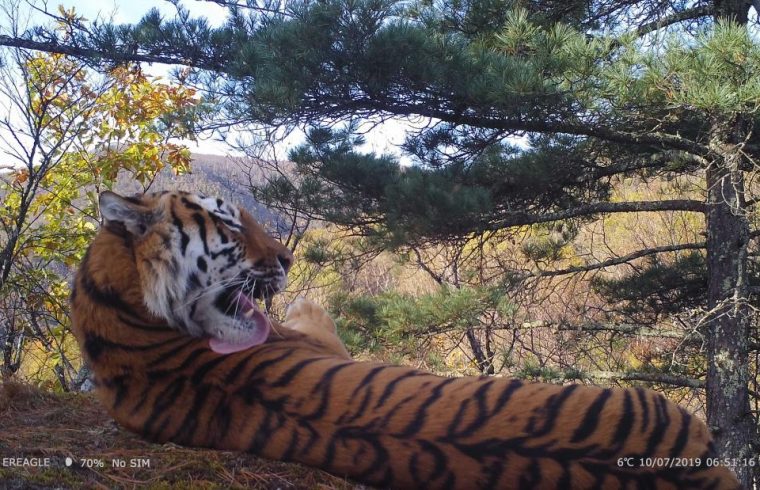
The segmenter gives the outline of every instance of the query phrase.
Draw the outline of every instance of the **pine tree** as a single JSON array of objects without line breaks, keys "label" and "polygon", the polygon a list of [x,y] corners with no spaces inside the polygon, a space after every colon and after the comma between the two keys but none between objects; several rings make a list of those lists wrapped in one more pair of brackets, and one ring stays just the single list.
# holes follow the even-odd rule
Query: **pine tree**
[{"label": "pine tree", "polygon": [[[689,249],[705,259],[690,264],[706,272],[690,298],[707,309],[702,324],[707,343],[706,391],[708,423],[715,431],[720,454],[734,458],[752,457],[758,427],[750,411],[750,343],[754,314],[751,281],[754,204],[751,181],[760,144],[755,129],[760,101],[760,49],[749,23],[750,2],[745,0],[675,1],[426,0],[412,3],[389,0],[336,0],[258,3],[250,0],[245,5],[217,0],[231,8],[227,25],[215,29],[179,8],[177,19],[165,20],[152,11],[138,24],[125,26],[72,24],[72,36],[66,43],[42,28],[17,37],[0,36],[0,44],[67,53],[102,65],[126,60],[180,64],[195,68],[194,79],[219,97],[222,122],[244,122],[271,127],[311,126],[309,142],[292,153],[297,178],[275,180],[260,194],[273,202],[297,204],[311,215],[357,229],[392,246],[434,243],[514,227],[634,212],[687,212],[704,216],[706,241],[638,251],[629,260]],[[393,158],[358,152],[351,122],[422,115],[432,123],[409,137],[404,149],[417,165],[403,168]],[[644,201],[611,201],[616,177],[688,175],[703,180],[704,196]],[[751,486],[751,467],[736,467],[745,486]],[[528,136],[527,149],[511,142],[512,136]],[[348,123],[345,130],[326,129],[342,121]],[[588,264],[574,269],[589,270],[605,264]]]}]

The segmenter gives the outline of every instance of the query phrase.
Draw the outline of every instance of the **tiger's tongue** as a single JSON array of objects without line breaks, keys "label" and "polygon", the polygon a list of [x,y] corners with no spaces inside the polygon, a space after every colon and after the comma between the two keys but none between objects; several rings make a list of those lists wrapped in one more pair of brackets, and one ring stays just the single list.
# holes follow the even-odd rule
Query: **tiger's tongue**
[{"label": "tiger's tongue", "polygon": [[222,354],[228,354],[244,350],[262,343],[267,339],[271,329],[271,325],[267,316],[262,313],[254,302],[253,302],[244,294],[238,293],[236,300],[239,306],[239,311],[237,315],[255,324],[246,337],[234,343],[214,338],[209,339],[209,346],[215,352]]}]

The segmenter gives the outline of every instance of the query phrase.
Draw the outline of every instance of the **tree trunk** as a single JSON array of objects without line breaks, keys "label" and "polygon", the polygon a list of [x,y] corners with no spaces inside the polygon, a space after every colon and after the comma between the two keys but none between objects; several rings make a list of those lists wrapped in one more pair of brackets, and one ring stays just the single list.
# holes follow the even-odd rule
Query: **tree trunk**
[{"label": "tree trunk", "polygon": [[476,336],[474,329],[468,328],[465,333],[473,353],[474,358],[479,371],[483,374],[487,374],[491,375],[494,374],[494,368],[492,359],[487,357],[483,350],[480,340]]},{"label": "tree trunk", "polygon": [[749,226],[744,203],[744,177],[740,170],[741,156],[737,146],[738,124],[730,131],[714,129],[712,147],[716,156],[706,173],[708,193],[707,214],[708,305],[707,326],[708,363],[706,392],[707,400],[707,421],[714,433],[720,457],[736,458],[735,471],[745,488],[752,488],[752,468],[742,464],[741,458],[752,458],[751,444],[756,433],[749,407],[748,384],[749,379],[748,364],[750,309],[748,302],[748,259]]},{"label": "tree trunk", "polygon": [[[743,139],[742,120],[737,120],[732,123],[715,124],[711,136],[711,149],[716,155],[706,174],[708,193],[707,221],[708,295],[708,320],[707,343],[708,347],[706,395],[707,399],[707,421],[714,433],[718,452],[722,458],[735,458],[734,469],[744,488],[753,488],[753,469],[742,460],[755,457],[751,447],[757,433],[750,410],[748,391],[749,376],[748,367],[750,316],[748,277],[748,259],[749,225],[744,197],[744,177],[741,171],[742,154],[738,145]],[[732,21],[746,26],[750,3],[745,0],[715,0],[715,18]]]},{"label": "tree trunk", "polygon": [[748,22],[748,16],[751,2],[745,0],[714,0],[714,15],[716,19],[728,19],[738,24],[743,25]]}]

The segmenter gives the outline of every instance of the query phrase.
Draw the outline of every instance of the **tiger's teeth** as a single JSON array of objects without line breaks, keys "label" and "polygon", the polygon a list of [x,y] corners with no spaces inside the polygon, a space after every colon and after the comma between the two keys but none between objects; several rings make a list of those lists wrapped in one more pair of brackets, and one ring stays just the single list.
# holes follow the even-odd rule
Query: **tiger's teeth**
[{"label": "tiger's teeth", "polygon": [[250,309],[242,315],[246,318],[250,318],[252,317],[254,313],[254,309]]}]

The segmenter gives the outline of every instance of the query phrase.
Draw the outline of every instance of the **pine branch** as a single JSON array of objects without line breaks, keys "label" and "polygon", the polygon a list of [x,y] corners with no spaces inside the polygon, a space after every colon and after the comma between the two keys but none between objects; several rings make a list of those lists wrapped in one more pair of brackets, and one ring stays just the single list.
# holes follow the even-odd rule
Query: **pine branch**
[{"label": "pine branch", "polygon": [[399,104],[392,101],[380,101],[366,97],[355,100],[350,106],[354,111],[366,108],[381,112],[404,116],[419,115],[455,124],[514,132],[553,133],[562,133],[571,135],[592,137],[611,142],[617,143],[655,146],[659,148],[681,150],[698,157],[706,157],[710,152],[708,147],[696,142],[676,135],[652,131],[639,133],[629,132],[590,123],[567,121],[542,121],[505,118],[502,113],[492,116],[471,116],[442,109],[433,108],[427,104]]},{"label": "pine branch", "polygon": [[249,2],[239,2],[232,0],[195,0],[200,2],[213,3],[223,7],[227,7],[242,8],[268,14],[280,15],[286,17],[293,17],[283,10],[269,8],[253,4]]},{"label": "pine branch", "polygon": [[179,65],[209,70],[224,71],[218,63],[205,62],[196,59],[190,60],[177,57],[137,53],[125,48],[121,51],[108,52],[101,50],[60,43],[55,41],[37,41],[5,35],[0,35],[0,46],[4,46],[43,52],[67,55],[79,59],[92,61],[107,60],[117,63],[132,62],[158,63],[162,64]]},{"label": "pine branch", "polygon": [[[661,148],[682,150],[697,156],[705,156],[709,154],[709,147],[676,135],[656,132],[637,133],[624,131],[589,123],[566,121],[542,121],[504,118],[502,114],[490,116],[471,116],[449,110],[432,108],[430,104],[401,104],[388,100],[379,100],[366,95],[350,102],[341,104],[330,110],[338,116],[342,113],[355,115],[361,110],[406,116],[415,115],[429,117],[452,123],[484,128],[516,132],[561,133],[592,137],[611,142],[641,145],[649,145]],[[81,59],[98,60],[106,59],[117,63],[124,62],[145,62],[187,66],[224,73],[228,73],[228,67],[224,60],[216,61],[141,53],[135,52],[136,48],[124,47],[120,50],[106,51],[51,41],[43,42],[4,35],[0,35],[0,45],[68,55]]]},{"label": "pine branch", "polygon": [[537,214],[515,211],[517,212],[506,213],[505,217],[490,224],[488,230],[497,230],[509,227],[529,225],[564,220],[579,217],[585,217],[600,214],[635,212],[682,211],[705,213],[706,209],[704,202],[693,200],[670,200],[666,201],[609,202],[593,203],[553,213]]}]

